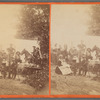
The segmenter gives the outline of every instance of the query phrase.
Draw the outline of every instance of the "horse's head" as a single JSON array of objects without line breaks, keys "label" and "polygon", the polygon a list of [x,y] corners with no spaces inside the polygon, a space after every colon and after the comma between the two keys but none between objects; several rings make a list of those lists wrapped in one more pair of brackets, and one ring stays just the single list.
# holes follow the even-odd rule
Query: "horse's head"
[{"label": "horse's head", "polygon": [[92,50],[93,51],[99,51],[100,50],[99,47],[98,47],[95,45]]},{"label": "horse's head", "polygon": [[25,54],[26,53],[26,49],[23,49],[21,53],[21,55]]},{"label": "horse's head", "polygon": [[31,57],[31,55],[25,48],[21,53],[22,56],[24,54],[27,59],[30,55]]}]

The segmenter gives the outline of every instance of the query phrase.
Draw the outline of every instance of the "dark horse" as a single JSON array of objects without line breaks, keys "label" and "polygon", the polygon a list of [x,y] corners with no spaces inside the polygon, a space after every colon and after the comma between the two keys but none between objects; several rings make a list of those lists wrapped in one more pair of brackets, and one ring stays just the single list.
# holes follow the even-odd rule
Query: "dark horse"
[{"label": "dark horse", "polygon": [[29,61],[31,58],[32,56],[25,48],[21,53],[22,56],[24,53],[25,57],[25,62]]}]

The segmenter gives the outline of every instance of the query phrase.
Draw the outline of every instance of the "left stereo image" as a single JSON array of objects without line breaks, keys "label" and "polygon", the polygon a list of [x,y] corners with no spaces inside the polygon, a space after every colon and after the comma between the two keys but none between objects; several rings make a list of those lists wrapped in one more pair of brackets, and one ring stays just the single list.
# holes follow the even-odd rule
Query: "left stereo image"
[{"label": "left stereo image", "polygon": [[49,93],[49,27],[50,5],[48,4],[4,4],[0,5],[0,95],[48,95]]}]

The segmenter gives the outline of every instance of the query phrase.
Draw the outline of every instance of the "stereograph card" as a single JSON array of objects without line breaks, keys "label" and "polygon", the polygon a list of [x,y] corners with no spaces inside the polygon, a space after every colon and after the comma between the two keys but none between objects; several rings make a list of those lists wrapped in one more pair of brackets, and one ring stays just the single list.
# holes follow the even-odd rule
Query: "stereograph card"
[{"label": "stereograph card", "polygon": [[100,14],[99,16],[100,8],[100,2],[0,2],[0,98],[99,98],[100,96],[100,26]]}]

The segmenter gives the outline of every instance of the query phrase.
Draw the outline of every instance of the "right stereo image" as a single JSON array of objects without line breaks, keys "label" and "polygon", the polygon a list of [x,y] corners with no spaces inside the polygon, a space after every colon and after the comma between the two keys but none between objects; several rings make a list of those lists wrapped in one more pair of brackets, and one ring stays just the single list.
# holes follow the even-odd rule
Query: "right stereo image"
[{"label": "right stereo image", "polygon": [[100,95],[100,5],[94,4],[52,4],[51,9],[51,95]]}]

